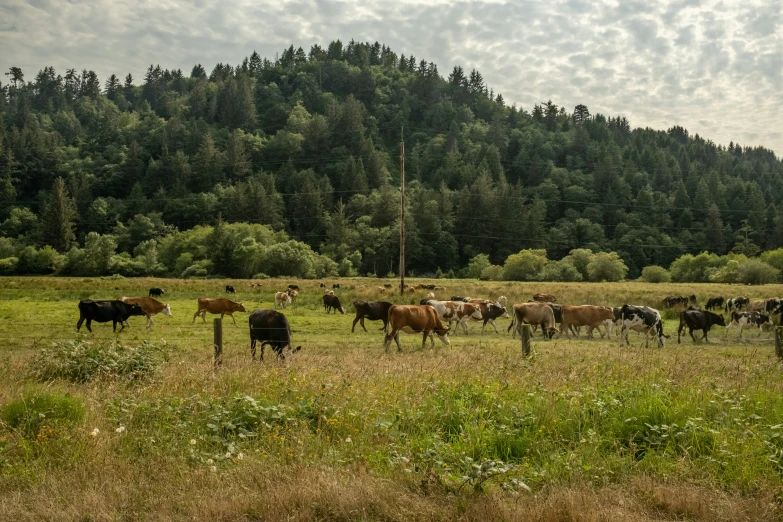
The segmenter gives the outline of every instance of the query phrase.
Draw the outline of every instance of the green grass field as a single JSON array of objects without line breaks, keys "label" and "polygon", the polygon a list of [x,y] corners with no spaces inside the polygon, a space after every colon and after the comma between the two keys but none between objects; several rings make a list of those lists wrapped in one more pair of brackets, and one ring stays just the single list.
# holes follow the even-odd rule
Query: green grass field
[{"label": "green grass field", "polygon": [[[678,346],[676,312],[664,312],[666,333],[672,336],[663,349],[641,347],[642,337],[632,332],[630,348],[615,339],[544,341],[536,334],[531,357],[523,360],[519,342],[507,334],[508,319],[497,320],[501,335],[471,323],[469,336],[452,336],[452,345],[421,349],[421,336],[401,334],[404,353],[384,353],[380,322],[366,322],[369,332],[350,332],[356,298],[416,304],[425,294],[379,293],[380,280],[344,279],[338,292],[347,314],[325,315],[316,281],[265,280],[263,290],[251,289],[248,281],[81,278],[0,278],[0,520],[728,520],[781,520],[783,516],[783,367],[774,354],[773,331],[746,333],[742,343],[719,327],[711,331],[711,343],[693,343],[688,335]],[[508,297],[510,303],[524,302],[539,291],[555,294],[561,304],[647,304],[658,308],[664,295],[696,293],[701,304],[711,295],[783,296],[783,286],[509,283],[439,280],[437,296]],[[197,297],[222,297],[225,284],[232,284],[247,310],[273,307],[273,292],[295,282],[303,289],[297,303],[286,311],[301,352],[289,360],[250,361],[247,313],[224,321],[224,362],[219,372],[212,369],[212,317],[192,323]],[[109,324],[93,324],[94,335],[75,332],[78,299],[145,295],[151,286],[163,287],[174,317],[158,316],[148,332],[141,317],[130,318],[131,328],[115,336]]]}]

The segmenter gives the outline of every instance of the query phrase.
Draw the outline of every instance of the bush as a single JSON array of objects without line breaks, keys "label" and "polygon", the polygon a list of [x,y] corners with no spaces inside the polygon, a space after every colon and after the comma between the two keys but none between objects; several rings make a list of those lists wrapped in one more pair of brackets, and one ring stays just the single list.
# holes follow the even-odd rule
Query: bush
[{"label": "bush", "polygon": [[620,281],[624,279],[628,271],[627,267],[623,261],[616,252],[603,252],[595,255],[594,259],[588,264],[587,269],[590,281],[600,282],[605,281]]},{"label": "bush", "polygon": [[671,281],[671,276],[668,270],[660,266],[654,265],[645,267],[642,271],[641,276],[642,280],[649,283],[667,283]]},{"label": "bush", "polygon": [[355,269],[353,264],[348,258],[344,258],[339,264],[338,269],[338,274],[342,277],[354,277],[359,273]]},{"label": "bush", "polygon": [[7,258],[0,259],[0,275],[13,275],[16,271],[19,260],[17,257],[9,257]]},{"label": "bush", "polygon": [[41,427],[54,424],[75,423],[82,419],[85,410],[82,400],[69,395],[42,394],[38,395],[29,395],[10,401],[3,406],[0,415],[5,423],[11,427],[19,430],[27,437],[34,437],[38,434]]},{"label": "bush", "polygon": [[710,273],[709,280],[713,282],[724,283],[737,283],[739,276],[739,272],[740,262],[733,260],[728,262],[725,266]]},{"label": "bush", "polygon": [[719,256],[711,253],[703,252],[695,256],[690,254],[686,254],[673,261],[670,268],[671,279],[676,282],[705,282],[709,281],[709,277],[713,270],[723,264]]},{"label": "bush", "polygon": [[740,265],[738,272],[738,281],[745,284],[756,285],[775,283],[781,275],[779,270],[758,259],[751,259]]},{"label": "bush", "polygon": [[581,275],[583,280],[587,280],[589,276],[587,269],[588,265],[595,259],[595,253],[589,249],[572,249],[569,253],[563,260],[569,262]]},{"label": "bush", "polygon": [[764,262],[783,273],[783,248],[778,248],[778,249],[762,253],[760,259]]},{"label": "bush", "polygon": [[511,255],[507,258],[503,268],[503,277],[506,280],[523,281],[532,281],[538,279],[542,270],[547,262],[546,251],[542,249],[538,250],[527,249],[523,250],[516,254]]},{"label": "bush", "polygon": [[490,265],[483,269],[478,279],[484,280],[495,281],[499,281],[503,279],[503,267],[496,265]]},{"label": "bush", "polygon": [[137,347],[127,347],[115,342],[105,345],[101,345],[86,341],[75,340],[51,344],[51,348],[44,348],[32,358],[31,367],[36,378],[42,381],[57,379],[64,379],[78,383],[89,382],[98,379],[117,379],[138,380],[149,376],[157,371],[165,360],[162,350],[148,341],[144,341]]},{"label": "bush", "polygon": [[482,272],[487,268],[491,266],[489,258],[486,254],[478,254],[472,258],[469,262],[467,269],[468,274],[467,277],[473,279],[477,279],[481,278]]},{"label": "bush", "polygon": [[572,263],[565,259],[558,261],[551,261],[546,264],[540,275],[540,280],[544,281],[563,282],[574,282],[583,280],[582,275]]}]

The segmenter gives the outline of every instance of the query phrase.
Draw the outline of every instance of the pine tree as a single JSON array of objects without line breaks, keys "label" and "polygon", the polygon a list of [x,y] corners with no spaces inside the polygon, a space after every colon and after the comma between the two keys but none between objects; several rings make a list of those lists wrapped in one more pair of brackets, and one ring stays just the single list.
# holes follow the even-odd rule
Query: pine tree
[{"label": "pine tree", "polygon": [[75,203],[68,193],[63,177],[58,177],[55,181],[49,199],[44,203],[41,213],[42,235],[41,240],[44,245],[49,245],[61,252],[67,251],[75,240],[75,222],[77,215],[77,209]]},{"label": "pine tree", "polygon": [[706,246],[709,251],[721,255],[725,253],[724,232],[724,228],[719,209],[717,205],[713,203],[709,205],[705,222]]}]

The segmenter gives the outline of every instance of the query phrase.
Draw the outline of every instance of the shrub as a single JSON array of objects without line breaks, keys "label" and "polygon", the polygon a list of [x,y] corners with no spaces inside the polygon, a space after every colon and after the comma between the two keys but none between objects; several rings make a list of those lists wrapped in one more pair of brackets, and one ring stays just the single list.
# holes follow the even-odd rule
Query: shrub
[{"label": "shrub", "polygon": [[758,259],[751,259],[740,265],[738,272],[738,281],[745,284],[757,285],[775,283],[781,275],[779,270]]},{"label": "shrub", "polygon": [[15,273],[19,259],[16,257],[9,257],[7,258],[0,259],[0,275],[11,275]]},{"label": "shrub", "polygon": [[737,283],[739,276],[739,272],[740,262],[731,259],[725,266],[710,273],[709,280],[713,282],[726,283]]},{"label": "shrub", "polygon": [[503,267],[496,265],[490,265],[483,269],[478,279],[484,280],[495,281],[499,281],[503,279]]},{"label": "shrub", "polygon": [[35,437],[42,426],[63,423],[74,423],[82,419],[85,410],[82,400],[68,395],[46,394],[27,395],[11,401],[4,405],[0,414],[4,422],[11,427],[20,430],[26,437]]},{"label": "shrub", "polygon": [[74,340],[52,344],[51,348],[44,348],[32,358],[31,367],[36,378],[42,381],[57,379],[63,379],[79,383],[89,382],[98,379],[116,379],[139,380],[157,372],[166,357],[162,350],[148,341],[144,341],[137,347],[127,347],[115,342],[104,345],[97,344],[87,341]]},{"label": "shrub", "polygon": [[572,249],[569,253],[563,260],[568,262],[573,265],[576,270],[581,274],[583,280],[587,280],[589,277],[587,266],[595,259],[595,253],[589,249]]},{"label": "shrub", "polygon": [[546,264],[540,275],[540,280],[544,281],[563,282],[574,282],[582,280],[582,275],[572,263],[565,259],[558,261],[551,261]]},{"label": "shrub", "polygon": [[478,254],[472,258],[469,262],[467,269],[468,274],[468,278],[475,279],[480,279],[483,271],[487,268],[491,266],[488,255],[484,254]]},{"label": "shrub", "polygon": [[779,271],[783,272],[783,248],[778,248],[778,249],[762,253],[760,257],[761,260]]},{"label": "shrub", "polygon": [[673,261],[670,267],[671,279],[676,282],[708,282],[711,270],[718,267],[722,264],[719,255],[703,252],[695,256],[690,254],[686,254]]},{"label": "shrub", "polygon": [[503,277],[505,280],[526,281],[538,280],[541,271],[547,263],[546,251],[542,249],[538,250],[527,249],[523,250],[516,254],[511,255],[507,258],[503,268]]},{"label": "shrub", "polygon": [[623,261],[616,252],[603,252],[595,255],[594,259],[588,264],[587,269],[590,280],[598,282],[605,281],[619,281],[624,279],[628,271],[627,267]]},{"label": "shrub", "polygon": [[667,283],[671,281],[671,276],[668,270],[660,266],[654,265],[643,268],[641,275],[642,280],[649,283]]}]

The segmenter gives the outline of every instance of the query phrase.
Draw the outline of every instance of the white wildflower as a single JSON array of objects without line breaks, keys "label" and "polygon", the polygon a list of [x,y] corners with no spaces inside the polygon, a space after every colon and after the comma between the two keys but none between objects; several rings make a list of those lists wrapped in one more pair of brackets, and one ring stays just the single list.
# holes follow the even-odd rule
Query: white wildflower
[{"label": "white wildflower", "polygon": [[94,437],[97,437],[100,432],[101,431],[97,428],[94,428],[90,434]]},{"label": "white wildflower", "polygon": [[213,459],[209,458],[211,459],[207,459],[206,463],[211,465],[214,462]]},{"label": "white wildflower", "polygon": [[217,471],[217,467],[215,466],[211,466],[210,469],[210,471],[214,473],[215,472]]},{"label": "white wildflower", "polygon": [[239,460],[242,460],[244,457],[244,455],[241,451],[237,456],[236,458]]},{"label": "white wildflower", "polygon": [[118,433],[121,433],[125,431],[126,430],[125,426],[122,425],[115,429],[115,431]]},{"label": "white wildflower", "polygon": [[196,445],[197,441],[195,439],[191,439],[190,442],[191,445]]},{"label": "white wildflower", "polygon": [[351,443],[352,441],[351,437],[347,437],[345,440],[346,443]]}]

